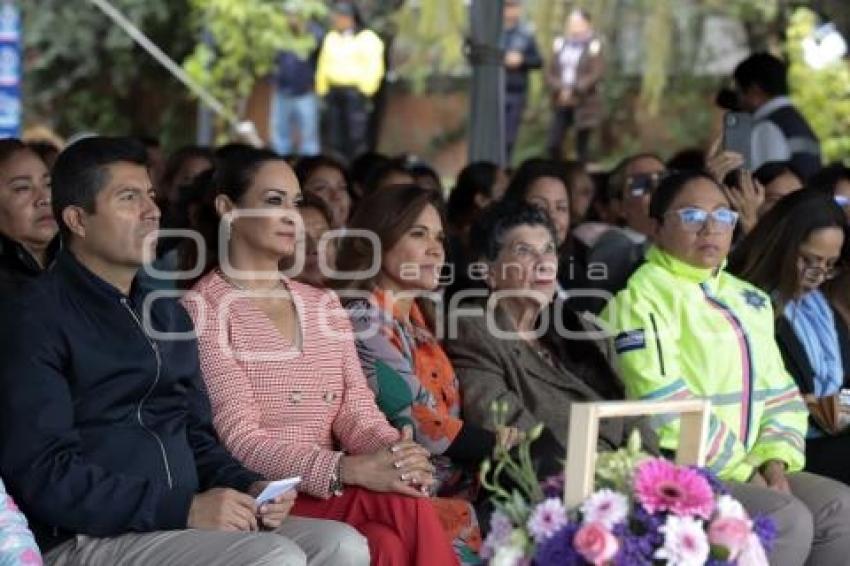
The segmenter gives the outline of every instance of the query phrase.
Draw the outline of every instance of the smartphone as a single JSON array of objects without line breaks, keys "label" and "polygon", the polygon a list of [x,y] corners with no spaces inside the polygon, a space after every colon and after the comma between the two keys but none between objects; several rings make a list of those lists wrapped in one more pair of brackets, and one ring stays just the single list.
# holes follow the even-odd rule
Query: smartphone
[{"label": "smartphone", "polygon": [[743,167],[748,170],[752,171],[752,162],[751,153],[752,141],[753,119],[751,114],[743,112],[727,112],[724,116],[723,143],[723,149],[726,151],[733,151],[742,155],[744,159]]}]

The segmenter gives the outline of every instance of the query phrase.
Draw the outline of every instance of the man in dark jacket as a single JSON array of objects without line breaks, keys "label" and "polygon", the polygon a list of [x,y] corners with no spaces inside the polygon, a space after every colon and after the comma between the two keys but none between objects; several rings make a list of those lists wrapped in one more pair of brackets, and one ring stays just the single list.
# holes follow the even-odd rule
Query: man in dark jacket
[{"label": "man in dark jacket", "polygon": [[504,26],[500,44],[504,52],[505,76],[505,137],[506,147],[505,158],[509,163],[521,123],[526,104],[529,71],[542,68],[542,61],[533,32],[521,19],[522,11],[521,0],[505,0],[503,16]]},{"label": "man in dark jacket", "polygon": [[[141,144],[125,139],[95,137],[76,142],[60,155],[53,172],[53,207],[66,248],[60,252],[54,266],[0,311],[0,474],[29,520],[49,565],[167,564],[196,565],[305,564],[307,557],[326,564],[366,564],[368,553],[364,540],[347,526],[334,522],[286,518],[295,498],[292,491],[258,507],[254,498],[268,485],[259,475],[244,468],[221,446],[211,423],[211,411],[200,374],[197,347],[188,315],[173,298],[155,298],[139,286],[135,275],[145,259],[154,253],[160,216]],[[259,528],[276,530],[272,533],[258,533]]]}]

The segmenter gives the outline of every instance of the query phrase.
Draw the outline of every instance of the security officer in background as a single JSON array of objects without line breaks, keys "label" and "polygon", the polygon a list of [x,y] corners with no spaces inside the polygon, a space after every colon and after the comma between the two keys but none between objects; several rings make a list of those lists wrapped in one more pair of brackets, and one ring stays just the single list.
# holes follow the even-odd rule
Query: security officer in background
[{"label": "security officer in background", "polygon": [[576,135],[575,147],[578,159],[586,164],[589,158],[589,144],[592,131],[600,122],[602,113],[601,82],[605,68],[601,39],[595,35],[589,14],[583,10],[576,9],[571,12],[566,22],[565,34],[554,41],[552,60],[547,70],[547,82],[552,94],[554,113],[547,146],[550,156],[555,159],[563,159],[563,140],[568,130],[574,127]]},{"label": "security officer in background", "polygon": [[504,64],[506,71],[505,83],[506,87],[504,103],[505,121],[506,162],[510,162],[513,149],[521,123],[526,103],[529,71],[542,68],[542,61],[533,32],[530,26],[522,22],[522,0],[505,0],[503,14],[503,29],[500,46],[504,54]]},{"label": "security officer in background", "polygon": [[333,4],[331,9],[333,29],[326,35],[319,55],[316,72],[316,93],[324,98],[326,106],[330,149],[339,157],[349,162],[368,150],[368,128],[370,100],[378,90],[385,73],[383,42],[373,31],[365,28],[360,20],[356,8],[352,3],[340,1]]}]

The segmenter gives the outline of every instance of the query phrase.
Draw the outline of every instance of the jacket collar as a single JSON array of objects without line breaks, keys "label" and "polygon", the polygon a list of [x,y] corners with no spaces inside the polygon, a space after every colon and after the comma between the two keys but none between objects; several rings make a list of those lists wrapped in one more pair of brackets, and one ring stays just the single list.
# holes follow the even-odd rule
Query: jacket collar
[{"label": "jacket collar", "polygon": [[144,295],[143,290],[138,277],[134,278],[130,291],[129,297],[117,288],[94,273],[83,264],[68,249],[64,249],[59,252],[53,269],[62,277],[68,279],[76,288],[86,290],[105,300],[118,301],[129,298],[136,305]]},{"label": "jacket collar", "polygon": [[680,260],[667,252],[656,246],[652,246],[647,253],[646,258],[648,263],[661,268],[678,278],[686,280],[693,283],[702,284],[713,286],[717,284],[726,266],[726,259],[719,268],[713,270],[694,266]]},{"label": "jacket collar", "polygon": [[[34,276],[40,274],[43,270],[39,263],[23,245],[16,241],[0,233],[0,257],[15,264],[18,269]],[[55,258],[61,246],[58,234],[47,248],[47,265],[49,266]]]}]

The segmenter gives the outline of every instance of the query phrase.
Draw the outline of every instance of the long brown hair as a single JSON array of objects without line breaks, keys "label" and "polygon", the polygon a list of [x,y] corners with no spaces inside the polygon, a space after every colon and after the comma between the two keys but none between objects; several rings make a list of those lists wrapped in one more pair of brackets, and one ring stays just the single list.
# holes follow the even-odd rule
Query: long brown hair
[{"label": "long brown hair", "polygon": [[772,295],[775,303],[777,316],[781,314],[785,305],[794,299],[799,290],[798,251],[800,247],[815,230],[836,227],[845,230],[846,219],[843,212],[831,198],[809,188],[788,195],[779,201],[759,222],[730,256],[729,271]]},{"label": "long brown hair", "polygon": [[[368,231],[375,235],[380,244],[380,256],[394,247],[413,226],[421,213],[429,205],[434,206],[440,216],[442,224],[445,228],[445,219],[440,196],[434,192],[416,185],[411,184],[388,187],[374,192],[363,199],[347,227],[348,231],[359,230]],[[372,242],[363,237],[358,237],[356,233],[343,239],[337,254],[337,271],[344,273],[368,270],[372,265],[374,253]],[[380,271],[375,276],[356,280],[348,279],[338,279],[332,282],[337,289],[353,289],[371,291],[375,288]],[[434,308],[429,302],[416,301],[429,323],[433,322]]]}]

